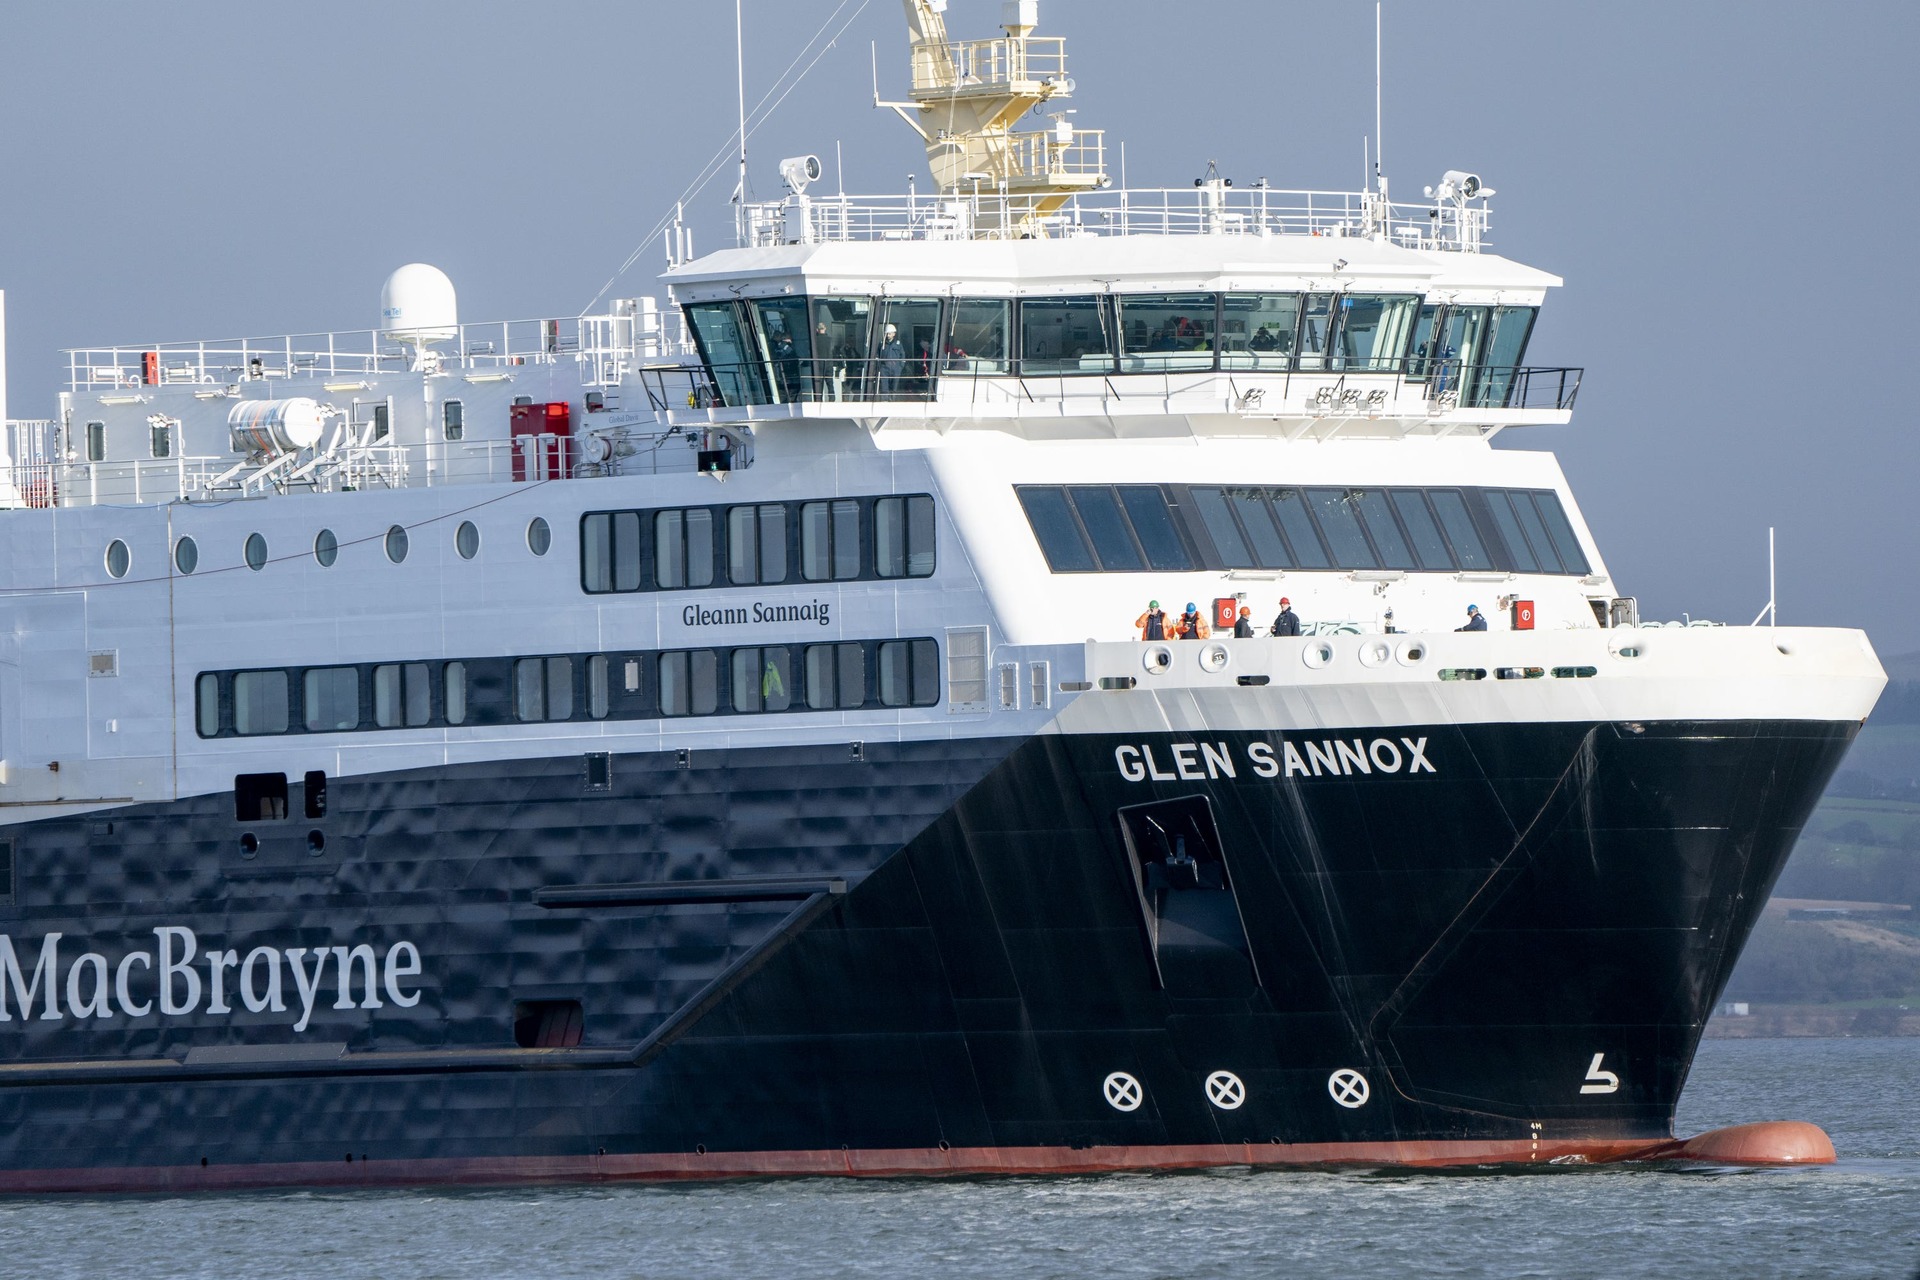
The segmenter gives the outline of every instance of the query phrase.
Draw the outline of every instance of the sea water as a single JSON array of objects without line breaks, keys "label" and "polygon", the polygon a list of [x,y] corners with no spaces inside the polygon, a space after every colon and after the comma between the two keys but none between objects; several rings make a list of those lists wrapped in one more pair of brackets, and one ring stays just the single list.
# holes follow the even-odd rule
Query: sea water
[{"label": "sea water", "polygon": [[459,1191],[210,1194],[187,1197],[0,1198],[0,1275],[26,1277],[339,1277],[348,1278],[957,1276],[961,1277],[1536,1276],[1914,1277],[1920,1266],[1920,1039],[1706,1041],[1680,1106],[1679,1133],[1761,1119],[1809,1119],[1827,1128],[1841,1156],[1838,1166],[1790,1170],[1736,1170],[1665,1166],[1428,1173],[1244,1171],[1038,1179],[760,1181],[730,1184]]}]

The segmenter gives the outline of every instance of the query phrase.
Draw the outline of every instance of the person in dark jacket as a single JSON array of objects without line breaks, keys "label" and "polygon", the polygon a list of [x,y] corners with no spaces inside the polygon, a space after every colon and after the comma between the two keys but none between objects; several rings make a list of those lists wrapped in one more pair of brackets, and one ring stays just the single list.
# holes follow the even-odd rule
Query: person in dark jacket
[{"label": "person in dark jacket", "polygon": [[1207,638],[1210,633],[1209,625],[1194,602],[1188,602],[1185,612],[1177,621],[1174,628],[1174,636],[1179,639],[1193,640]]},{"label": "person in dark jacket", "polygon": [[1278,637],[1298,637],[1301,633],[1301,622],[1292,609],[1288,598],[1282,597],[1279,602],[1280,610],[1270,630],[1270,635]]},{"label": "person in dark jacket", "polygon": [[1467,623],[1456,630],[1462,632],[1484,632],[1488,630],[1487,621],[1475,605],[1470,604],[1467,610],[1469,619]]},{"label": "person in dark jacket", "polygon": [[1135,621],[1142,641],[1163,640],[1167,638],[1166,614],[1157,600],[1151,600],[1147,610]]},{"label": "person in dark jacket", "polygon": [[1234,625],[1233,634],[1236,638],[1251,638],[1254,633],[1251,621],[1249,607],[1243,606],[1239,609],[1237,618]]}]

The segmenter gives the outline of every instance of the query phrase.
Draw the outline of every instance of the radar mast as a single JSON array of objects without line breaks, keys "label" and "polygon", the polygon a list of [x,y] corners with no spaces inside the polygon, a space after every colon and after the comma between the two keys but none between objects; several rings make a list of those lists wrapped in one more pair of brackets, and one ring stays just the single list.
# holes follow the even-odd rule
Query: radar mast
[{"label": "radar mast", "polygon": [[[1050,111],[1051,126],[1018,132],[1014,126],[1029,113],[1070,96],[1075,85],[1066,73],[1065,38],[1033,36],[1038,19],[1038,0],[1007,0],[1003,7],[1003,37],[970,41],[950,41],[944,18],[948,0],[903,0],[911,37],[911,102],[875,102],[893,108],[924,139],[931,174],[941,193],[1002,197],[997,217],[1007,230],[1045,218],[1074,195],[1108,186],[1102,131],[1076,129],[1069,110]],[[979,219],[986,223],[991,212],[983,200]]]}]

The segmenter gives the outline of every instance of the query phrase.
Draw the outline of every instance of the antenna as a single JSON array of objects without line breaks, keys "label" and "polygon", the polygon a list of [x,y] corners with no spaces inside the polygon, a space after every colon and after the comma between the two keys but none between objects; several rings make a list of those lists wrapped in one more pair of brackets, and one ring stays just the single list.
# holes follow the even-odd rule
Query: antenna
[{"label": "antenna", "polygon": [[737,208],[736,216],[738,240],[744,245],[746,237],[746,202],[748,170],[746,112],[744,97],[744,39],[740,0],[735,0],[736,16],[736,56],[739,132],[739,177],[735,195]]},{"label": "antenna", "polygon": [[1384,148],[1382,98],[1382,7],[1380,0],[1376,0],[1376,127],[1374,133],[1374,176],[1379,190],[1384,196],[1386,189],[1384,174]]}]

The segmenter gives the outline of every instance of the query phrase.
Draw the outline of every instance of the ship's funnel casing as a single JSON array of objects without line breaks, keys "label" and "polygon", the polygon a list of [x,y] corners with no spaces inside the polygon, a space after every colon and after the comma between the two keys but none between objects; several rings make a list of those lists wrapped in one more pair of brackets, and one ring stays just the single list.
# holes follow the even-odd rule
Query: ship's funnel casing
[{"label": "ship's funnel casing", "polygon": [[382,334],[404,343],[421,346],[455,339],[458,329],[456,293],[450,278],[438,268],[421,262],[401,266],[387,278],[381,289],[379,330]]}]

